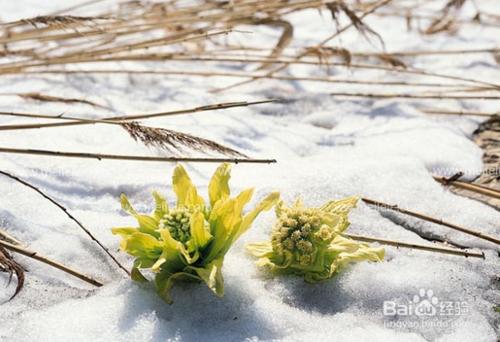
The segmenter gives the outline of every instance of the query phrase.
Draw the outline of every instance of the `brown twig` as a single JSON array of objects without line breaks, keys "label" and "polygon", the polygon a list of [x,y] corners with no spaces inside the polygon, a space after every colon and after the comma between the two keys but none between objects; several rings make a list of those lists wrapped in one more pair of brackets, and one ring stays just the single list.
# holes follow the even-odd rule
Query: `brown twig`
[{"label": "brown twig", "polygon": [[12,179],[25,186],[39,193],[42,197],[46,199],[56,206],[65,213],[65,215],[78,225],[100,248],[104,250],[107,255],[111,258],[114,263],[128,275],[130,275],[130,273],[112,254],[91,232],[62,205],[39,189],[39,188],[25,181],[20,178],[2,170],[0,170],[0,174]]},{"label": "brown twig", "polygon": [[97,287],[103,286],[102,283],[92,278],[74,270],[58,262],[52,260],[46,257],[41,255],[36,252],[14,244],[0,240],[0,246],[11,251],[24,255],[28,257],[39,261],[56,268],[82,280]]},{"label": "brown twig", "polygon": [[20,97],[26,99],[44,102],[58,102],[70,104],[80,103],[81,104],[86,104],[91,106],[100,108],[109,109],[109,107],[104,106],[88,100],[75,98],[68,98],[64,97],[54,96],[43,94],[36,92],[30,92],[28,93],[24,93],[4,94],[0,94],[0,96],[7,95],[15,95]]},{"label": "brown twig", "polygon": [[4,240],[13,244],[19,245],[23,245],[22,243],[11,235],[1,228],[0,229],[0,239]]},{"label": "brown twig", "polygon": [[353,93],[338,92],[328,94],[333,96],[356,97],[361,97],[381,99],[386,98],[396,98],[419,99],[433,99],[435,100],[442,99],[477,100],[500,100],[500,96],[485,96],[481,95],[475,96],[453,95],[443,95],[435,94],[437,95],[429,94],[413,94],[381,93],[377,94],[373,93]]},{"label": "brown twig", "polygon": [[239,163],[263,163],[265,164],[276,163],[276,159],[257,159],[235,158],[207,158],[199,157],[201,158],[193,157],[160,157],[148,156],[126,155],[102,154],[96,153],[74,152],[53,151],[49,150],[27,149],[5,148],[0,146],[0,153],[24,154],[33,155],[58,157],[81,158],[102,160],[103,159],[118,160],[135,161],[158,162],[191,162],[214,163],[220,163],[225,162],[238,164]]},{"label": "brown twig", "polygon": [[500,239],[477,231],[466,228],[438,219],[419,213],[401,208],[396,205],[393,205],[378,201],[362,197],[362,201],[368,204],[381,208],[392,210],[427,221],[440,225],[442,225],[450,228],[479,238],[485,240],[495,243],[495,244],[500,245]]},{"label": "brown twig", "polygon": [[461,110],[459,111],[453,111],[435,108],[424,108],[419,110],[421,111],[428,114],[444,115],[448,115],[469,116],[477,116],[490,117],[496,115],[500,113],[486,113],[482,112],[466,111]]},{"label": "brown twig", "polygon": [[[359,20],[363,20],[366,17],[387,4],[393,0],[381,0],[376,3],[358,17]],[[330,41],[352,27],[355,27],[355,23],[351,22],[342,28],[337,30],[336,32],[325,39],[318,44],[318,47],[322,47]],[[233,84],[232,85],[217,89],[216,93],[217,92],[225,91],[236,87],[250,83],[256,80],[264,77],[254,77],[250,79]],[[273,69],[266,74],[266,77],[280,71],[288,67],[290,63],[287,62]],[[305,51],[297,55],[294,59],[298,60],[302,58],[309,53]]]},{"label": "brown twig", "polygon": [[0,115],[22,116],[29,117],[35,117],[49,119],[53,119],[57,118],[65,121],[52,123],[36,124],[14,125],[6,125],[0,126],[0,130],[22,129],[26,129],[50,127],[70,126],[100,123],[110,123],[119,124],[131,121],[169,116],[194,113],[207,111],[218,110],[262,104],[276,102],[280,100],[269,99],[271,100],[249,101],[231,102],[212,104],[214,105],[206,105],[192,108],[145,114],[137,114],[109,117],[101,119],[89,119],[74,117],[64,117],[60,116],[25,113],[0,112]]},{"label": "brown twig", "polygon": [[500,191],[491,188],[456,180],[449,181],[447,178],[440,176],[432,176],[435,180],[446,186],[453,186],[477,193],[495,198],[500,200]]},{"label": "brown twig", "polygon": [[468,257],[475,257],[485,259],[484,253],[472,252],[455,249],[423,245],[416,244],[398,241],[379,238],[363,236],[359,235],[351,234],[341,234],[344,236],[351,239],[361,241],[373,243],[373,242],[377,242],[381,244],[393,246],[399,248],[404,248],[415,249],[446,254],[457,255]]},{"label": "brown twig", "polygon": [[14,274],[16,275],[17,280],[17,284],[14,292],[8,300],[9,301],[16,297],[22,289],[24,285],[25,276],[23,267],[13,258],[7,250],[0,245],[0,272],[5,272],[9,273],[9,278],[8,282],[10,283]]},{"label": "brown twig", "polygon": [[[350,78],[346,79],[326,77],[304,76],[272,75],[267,76],[263,74],[234,72],[204,71],[152,70],[111,69],[96,69],[74,70],[69,70],[51,69],[53,70],[33,71],[25,71],[24,74],[60,74],[64,75],[71,74],[122,74],[155,75],[159,76],[163,75],[186,76],[213,77],[246,78],[251,77],[280,80],[289,81],[305,81],[331,83],[339,83],[369,85],[399,86],[420,87],[447,87],[451,90],[463,91],[464,90],[470,90],[466,84],[453,84],[422,82],[396,81],[370,80],[356,80]],[[196,57],[188,60],[189,61],[201,60],[204,61],[211,60],[234,61],[240,62],[232,58],[228,59],[220,58],[209,59]],[[474,88],[483,91],[496,89],[495,87],[482,85]],[[264,64],[267,64],[265,59],[245,60],[249,63],[260,61]],[[372,65],[366,67],[378,69],[380,66]],[[309,61],[300,61],[301,64],[309,64]],[[365,67],[360,65],[353,65],[354,68],[358,67]],[[272,62],[276,60],[271,60],[267,62]],[[344,63],[339,65],[346,66]]]}]

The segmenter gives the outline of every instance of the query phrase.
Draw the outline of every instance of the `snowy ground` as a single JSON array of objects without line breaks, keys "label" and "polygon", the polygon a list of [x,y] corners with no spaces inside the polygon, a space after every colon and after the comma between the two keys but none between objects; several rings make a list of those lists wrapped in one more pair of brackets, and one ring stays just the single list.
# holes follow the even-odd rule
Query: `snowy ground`
[{"label": "snowy ground", "polygon": [[[226,293],[223,299],[216,298],[204,285],[176,286],[173,293],[175,302],[171,307],[163,303],[150,287],[142,287],[124,278],[104,254],[61,212],[32,191],[1,177],[0,225],[39,252],[103,280],[107,284],[99,290],[29,259],[18,258],[28,269],[26,287],[16,299],[0,306],[0,341],[167,341],[238,341],[242,340],[327,341],[496,341],[500,318],[492,306],[499,304],[498,249],[494,245],[442,227],[377,210],[362,204],[352,213],[350,232],[423,244],[430,243],[411,230],[443,237],[466,246],[482,248],[487,260],[387,248],[387,259],[381,263],[360,263],[330,281],[311,286],[294,277],[270,278],[253,266],[253,260],[243,251],[244,242],[267,239],[273,219],[273,213],[264,214],[228,255],[224,266]],[[152,120],[148,124],[176,129],[219,141],[256,157],[275,157],[279,163],[272,165],[236,165],[233,170],[232,186],[236,190],[255,185],[258,199],[271,190],[279,190],[287,201],[301,195],[308,205],[317,205],[327,200],[356,194],[392,203],[491,234],[500,235],[500,212],[485,204],[452,194],[433,180],[430,172],[451,173],[459,169],[472,176],[482,170],[481,151],[469,138],[480,120],[471,118],[430,116],[419,111],[417,102],[394,100],[340,99],[325,94],[329,92],[375,90],[369,87],[299,82],[259,82],[215,95],[208,90],[235,80],[169,78],[162,76],[75,76],[1,77],[0,92],[37,91],[53,95],[84,98],[109,105],[115,113],[153,112],[226,101],[255,100],[277,96],[300,98],[288,104],[273,104]],[[125,191],[136,207],[148,212],[152,206],[151,190],[158,189],[172,197],[170,177],[174,164],[79,160],[7,155],[0,156],[0,166],[38,186],[64,205],[115,252],[119,241],[108,228],[134,222],[120,210],[118,196]],[[101,126],[0,133],[0,146],[124,154],[161,154],[134,142],[119,127]],[[368,21],[385,39],[388,50],[499,47],[500,29],[466,25],[455,36],[439,35],[431,38],[405,32],[403,19],[372,17]],[[489,53],[445,58],[433,56],[409,59],[411,65],[439,72],[499,82],[500,69]],[[461,313],[421,318],[412,315],[395,318],[383,315],[383,301],[406,303],[422,289],[431,290],[440,301],[462,304]],[[302,46],[327,36],[334,28],[329,15],[308,11],[289,17],[296,26],[294,45]],[[82,116],[104,116],[112,113],[85,106],[26,102],[14,97],[1,97],[1,110],[52,113],[68,112]],[[5,21],[42,14],[67,5],[69,1],[18,1],[0,1],[0,17]],[[426,104],[435,107],[489,111],[498,110],[498,101],[442,101]],[[421,77],[395,76],[381,72],[334,69],[339,78],[376,76],[385,80],[429,80]],[[205,192],[207,180],[217,165],[187,165],[192,176]],[[371,48],[359,34],[351,30],[342,36],[341,43],[354,51]],[[242,33],[235,39],[266,39],[264,44],[272,45],[279,33],[266,27],[252,28],[256,32],[249,38]],[[319,75],[319,70],[302,66],[289,69],[292,75]],[[0,292],[0,302],[10,297],[14,284]],[[2,124],[28,121],[3,116]],[[130,265],[130,259],[120,253],[119,260]],[[483,2],[495,11],[495,1]],[[1,274],[0,287],[8,280]]]}]

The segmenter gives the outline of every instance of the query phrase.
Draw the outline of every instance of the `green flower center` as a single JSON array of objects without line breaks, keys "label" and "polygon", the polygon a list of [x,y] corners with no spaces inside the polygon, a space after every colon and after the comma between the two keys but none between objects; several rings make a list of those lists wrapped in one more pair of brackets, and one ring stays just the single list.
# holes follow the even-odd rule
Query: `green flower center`
[{"label": "green flower center", "polygon": [[313,262],[314,242],[314,237],[325,228],[321,223],[321,219],[315,211],[310,209],[303,209],[291,208],[284,211],[280,217],[273,230],[272,237],[272,241],[273,249],[281,255],[284,251],[290,251],[301,265],[308,265]]},{"label": "green flower center", "polygon": [[190,225],[191,211],[186,208],[176,208],[171,210],[166,214],[162,218],[159,223],[159,228],[164,229],[168,229],[171,235],[174,239],[183,243],[187,242],[191,238]]}]

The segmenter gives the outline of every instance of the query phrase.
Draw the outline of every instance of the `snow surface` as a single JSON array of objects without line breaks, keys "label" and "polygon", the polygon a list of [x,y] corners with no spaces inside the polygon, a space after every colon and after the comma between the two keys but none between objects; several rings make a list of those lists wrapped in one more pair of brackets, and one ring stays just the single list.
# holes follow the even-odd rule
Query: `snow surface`
[{"label": "snow surface", "polygon": [[[498,271],[498,250],[494,245],[442,227],[385,211],[381,212],[362,204],[352,212],[350,232],[423,244],[431,244],[414,232],[445,238],[453,242],[484,250],[486,260],[390,248],[383,263],[359,263],[331,280],[313,286],[296,277],[271,278],[256,267],[243,248],[245,242],[268,239],[274,214],[264,213],[227,255],[224,267],[226,293],[223,299],[216,298],[204,285],[177,285],[173,292],[175,303],[170,306],[163,303],[150,287],[137,285],[124,277],[107,258],[64,214],[31,190],[1,177],[0,225],[35,250],[104,281],[106,285],[98,291],[58,271],[22,257],[17,257],[28,270],[25,288],[16,299],[0,306],[0,340],[4,341],[243,341],[279,340],[286,341],[497,341],[499,318],[492,307],[500,302]],[[287,201],[301,195],[308,205],[318,205],[328,200],[356,194],[392,203],[491,234],[500,235],[500,213],[487,205],[451,193],[432,179],[431,172],[449,175],[460,169],[472,177],[482,171],[481,151],[469,138],[480,120],[473,118],[429,116],[421,112],[416,101],[349,99],[329,97],[327,92],[374,90],[363,86],[304,82],[263,81],[214,95],[211,88],[234,83],[234,79],[187,79],[159,76],[68,76],[2,77],[0,92],[37,91],[54,95],[85,98],[110,106],[114,113],[152,112],[226,101],[255,100],[277,96],[299,98],[286,104],[272,104],[151,120],[147,124],[189,132],[224,143],[256,157],[275,157],[279,163],[272,165],[235,165],[231,184],[235,191],[255,185],[257,199],[276,188]],[[159,189],[173,198],[170,183],[172,164],[57,159],[41,157],[1,155],[0,167],[35,184],[69,208],[100,240],[117,253],[118,239],[110,233],[109,227],[134,223],[119,207],[118,196],[125,191],[137,208],[148,212],[152,206],[151,190]],[[124,154],[160,154],[132,141],[119,127],[101,126],[0,133],[0,146]],[[384,38],[388,50],[488,47],[499,46],[499,28],[465,25],[456,36],[441,35],[428,37],[406,32],[403,20],[372,16],[367,20]],[[445,57],[431,56],[408,59],[412,66],[495,82],[500,79],[500,71],[490,54]],[[432,289],[439,300],[465,302],[468,312],[448,317],[434,317],[424,321],[414,316],[399,316],[396,321],[383,315],[383,301],[405,303],[422,289]],[[328,14],[310,10],[289,16],[296,27],[294,43],[296,47],[315,43],[335,29]],[[87,117],[110,115],[109,111],[84,106],[26,102],[14,97],[2,97],[1,110],[52,113],[68,112]],[[48,13],[72,3],[68,1],[0,1],[0,17],[5,21]],[[332,73],[343,78],[429,81],[422,77],[335,68]],[[251,27],[253,34],[234,33],[236,41],[248,40],[272,46],[280,32],[269,28]],[[498,101],[439,101],[441,108],[498,111]],[[216,165],[189,164],[188,169],[203,192]],[[374,48],[353,30],[342,35],[341,43],[355,52]],[[318,70],[303,66],[291,66],[290,75],[319,75]],[[481,1],[480,5],[498,12],[498,1]],[[14,283],[0,292],[2,302],[12,294]],[[29,121],[3,117],[1,124]],[[118,254],[120,261],[131,264],[127,255]],[[469,1],[464,14],[473,12]],[[0,284],[7,283],[7,276],[1,275]],[[96,6],[78,14],[92,13]],[[122,66],[142,67],[132,62]]]}]

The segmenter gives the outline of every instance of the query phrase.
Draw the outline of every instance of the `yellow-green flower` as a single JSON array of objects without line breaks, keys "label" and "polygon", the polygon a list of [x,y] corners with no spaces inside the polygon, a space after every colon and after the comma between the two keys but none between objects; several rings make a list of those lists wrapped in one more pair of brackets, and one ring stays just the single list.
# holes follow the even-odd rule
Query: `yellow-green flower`
[{"label": "yellow-green flower", "polygon": [[341,235],[349,226],[348,215],[349,211],[356,206],[358,200],[355,196],[341,200],[329,202],[318,208],[305,208],[300,200],[296,201],[291,207],[287,207],[282,201],[276,206],[276,212],[277,220],[272,230],[271,241],[249,244],[247,248],[251,254],[259,258],[258,265],[270,267],[273,271],[303,275],[306,281],[313,282],[330,278],[338,271],[348,263],[362,260],[379,261],[383,260],[384,254],[384,248],[372,248],[368,244],[356,242]]},{"label": "yellow-green flower", "polygon": [[213,292],[220,296],[224,294],[223,279],[221,271],[225,255],[236,240],[247,230],[260,212],[271,209],[279,199],[279,193],[271,193],[250,212],[243,216],[243,208],[252,199],[253,189],[244,190],[237,196],[231,199],[229,186],[230,164],[221,164],[211,179],[208,187],[209,203],[205,203],[183,167],[179,165],[175,168],[173,176],[173,189],[177,196],[177,205],[170,209],[165,198],[156,192],[152,192],[157,206],[151,215],[144,215],[136,212],[123,193],[121,197],[122,208],[137,219],[139,227],[119,227],[111,229],[113,233],[122,236],[121,249],[136,258],[131,272],[133,280],[148,281],[139,269],[149,269],[155,273],[155,285],[161,297],[171,304],[170,292],[175,280],[204,281]]}]

